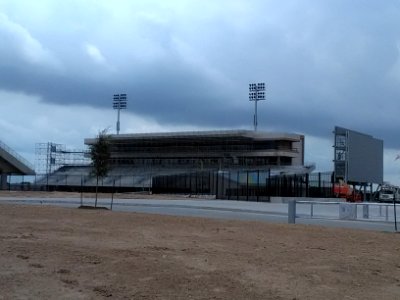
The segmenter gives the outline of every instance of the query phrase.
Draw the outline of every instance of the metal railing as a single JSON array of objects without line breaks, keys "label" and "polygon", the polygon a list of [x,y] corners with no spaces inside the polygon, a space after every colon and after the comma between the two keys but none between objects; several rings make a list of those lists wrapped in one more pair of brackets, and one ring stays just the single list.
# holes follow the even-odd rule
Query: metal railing
[{"label": "metal railing", "polygon": [[32,164],[20,155],[14,150],[1,141],[0,142],[0,149],[1,149],[6,152],[10,155],[12,156],[18,161],[33,170],[35,169],[33,164]]},{"label": "metal railing", "polygon": [[[297,205],[298,204],[310,205],[308,211],[302,210],[297,212],[300,217],[318,218],[319,217],[338,219],[346,219],[365,220],[391,222],[393,221],[394,215],[393,203],[383,203],[365,202],[359,203],[337,202],[311,201],[296,201]],[[354,219],[352,216],[344,217],[340,215],[340,205],[344,205],[348,207],[354,207]],[[333,211],[335,210],[321,212],[321,210],[316,212],[316,207],[321,206],[334,206],[334,205],[338,206],[338,211]],[[357,209],[361,206],[362,210]],[[399,204],[396,210],[400,208]]]},{"label": "metal railing", "polygon": [[[387,223],[394,223],[395,231],[397,231],[397,217],[399,214],[400,205],[393,203],[385,203],[365,202],[359,203],[337,202],[309,201],[302,201],[290,200],[288,203],[288,223],[296,223],[296,218],[322,219],[364,221]],[[337,205],[337,209],[333,207]],[[317,208],[319,211],[315,212]],[[358,209],[360,206],[362,209]]]}]

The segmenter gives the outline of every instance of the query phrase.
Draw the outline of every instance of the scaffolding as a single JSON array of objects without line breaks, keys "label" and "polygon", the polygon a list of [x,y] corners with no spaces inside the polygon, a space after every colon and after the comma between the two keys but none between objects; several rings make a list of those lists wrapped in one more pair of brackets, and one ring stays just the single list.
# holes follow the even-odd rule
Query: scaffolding
[{"label": "scaffolding", "polygon": [[51,142],[45,143],[37,143],[35,147],[35,168],[38,175],[50,174],[65,166],[84,166],[90,164],[90,158],[87,150],[81,150],[67,149],[65,144],[59,144]]}]

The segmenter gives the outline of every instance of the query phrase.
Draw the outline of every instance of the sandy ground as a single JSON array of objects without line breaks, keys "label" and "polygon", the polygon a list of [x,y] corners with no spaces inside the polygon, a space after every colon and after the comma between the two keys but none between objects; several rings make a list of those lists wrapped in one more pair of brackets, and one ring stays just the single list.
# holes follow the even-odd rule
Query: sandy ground
[{"label": "sandy ground", "polygon": [[309,226],[178,217],[46,206],[29,206],[0,204],[0,299],[255,299],[400,299],[400,234],[325,228]]}]

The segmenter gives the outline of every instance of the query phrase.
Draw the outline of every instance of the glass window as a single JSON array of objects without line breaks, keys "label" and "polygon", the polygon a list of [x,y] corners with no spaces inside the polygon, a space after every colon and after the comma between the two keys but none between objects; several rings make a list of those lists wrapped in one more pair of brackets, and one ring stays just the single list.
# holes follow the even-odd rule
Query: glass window
[{"label": "glass window", "polygon": [[345,147],[346,145],[346,137],[342,135],[337,135],[336,137],[336,141],[335,146],[338,147]]}]

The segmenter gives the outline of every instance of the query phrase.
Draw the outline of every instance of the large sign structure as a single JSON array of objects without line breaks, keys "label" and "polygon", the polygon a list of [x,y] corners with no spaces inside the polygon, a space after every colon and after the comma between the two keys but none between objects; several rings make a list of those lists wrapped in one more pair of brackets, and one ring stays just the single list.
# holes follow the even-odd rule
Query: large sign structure
[{"label": "large sign structure", "polygon": [[334,168],[336,181],[343,180],[348,183],[370,183],[383,184],[383,141],[366,134],[361,133],[348,129],[336,126],[334,132]]}]

